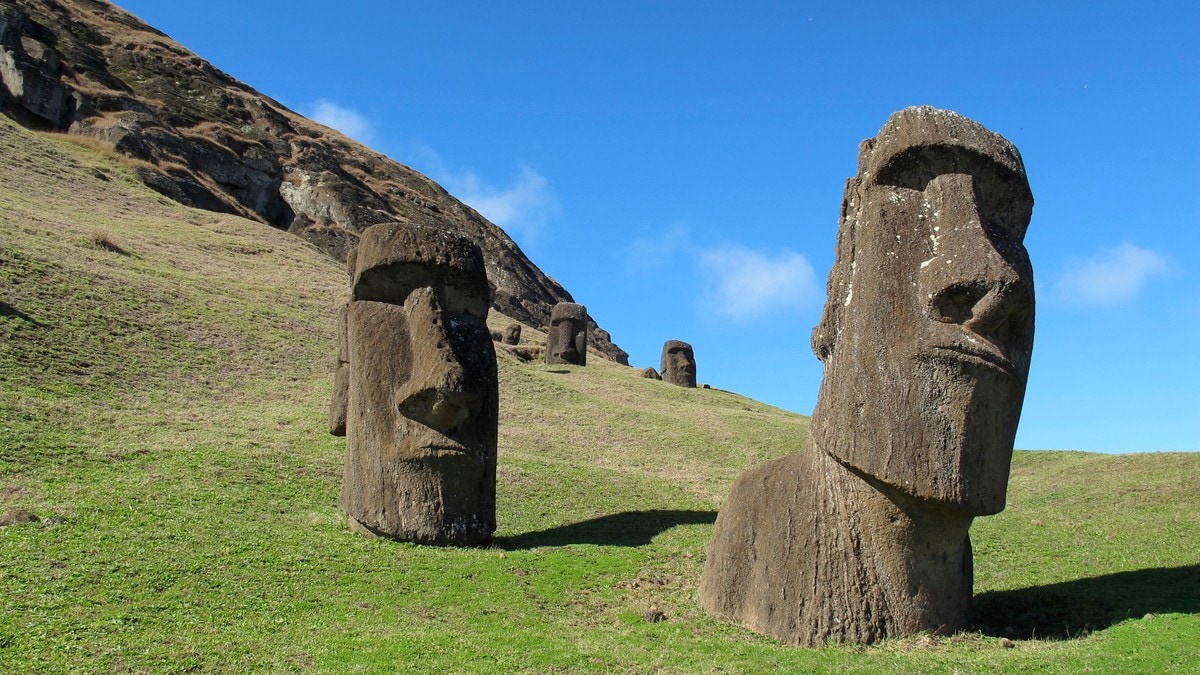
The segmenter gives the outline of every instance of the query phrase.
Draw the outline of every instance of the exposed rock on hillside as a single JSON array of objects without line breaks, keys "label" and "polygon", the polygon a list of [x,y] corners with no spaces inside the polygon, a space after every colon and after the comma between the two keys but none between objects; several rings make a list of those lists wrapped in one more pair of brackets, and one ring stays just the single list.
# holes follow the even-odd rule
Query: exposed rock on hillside
[{"label": "exposed rock on hillside", "polygon": [[[410,222],[459,231],[477,243],[484,253],[494,308],[519,321],[545,329],[555,303],[575,301],[563,287],[540,271],[504,232],[423,175],[295,113],[222,72],[135,17],[102,0],[6,0],[0,8],[0,110],[27,126],[90,136],[112,145],[117,151],[146,162],[138,174],[148,186],[181,203],[205,209],[236,214],[291,231],[341,260],[356,244],[359,232],[377,222]],[[609,334],[590,321],[590,344],[616,361],[627,364],[627,354],[612,343]]]}]

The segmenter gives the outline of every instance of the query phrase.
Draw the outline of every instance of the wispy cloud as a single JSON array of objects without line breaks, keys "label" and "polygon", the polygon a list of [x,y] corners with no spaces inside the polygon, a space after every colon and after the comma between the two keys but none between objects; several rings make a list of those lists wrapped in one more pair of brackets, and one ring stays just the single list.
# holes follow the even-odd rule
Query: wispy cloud
[{"label": "wispy cloud", "polygon": [[623,248],[621,254],[626,271],[633,273],[645,272],[665,267],[679,253],[688,251],[694,248],[690,227],[686,223],[678,222],[665,228],[655,236],[638,237]]},{"label": "wispy cloud", "polygon": [[473,169],[452,166],[435,150],[424,144],[417,144],[412,151],[424,173],[437,182],[458,199],[473,208],[523,245],[536,245],[545,224],[559,212],[559,204],[549,181],[532,167],[521,163],[507,184],[499,186],[483,178]]},{"label": "wispy cloud", "polygon": [[363,115],[354,109],[345,107],[327,99],[322,99],[302,108],[302,112],[312,120],[341,132],[347,136],[365,144],[372,142],[375,136],[374,125]]},{"label": "wispy cloud", "polygon": [[1102,250],[1090,258],[1069,262],[1064,273],[1057,282],[1056,291],[1059,298],[1080,304],[1096,306],[1114,305],[1129,301],[1136,297],[1149,278],[1167,272],[1169,268],[1166,258],[1151,249],[1143,248],[1126,242],[1112,248]]},{"label": "wispy cloud", "polygon": [[802,254],[785,249],[770,254],[736,245],[725,245],[701,251],[698,261],[704,289],[702,300],[704,308],[720,317],[736,321],[745,321],[760,317],[778,309],[795,309],[809,304],[820,298],[819,288],[812,266]]},{"label": "wispy cloud", "polygon": [[530,242],[537,240],[546,221],[558,211],[557,201],[546,178],[529,166],[521,165],[516,173],[505,186],[497,186],[484,180],[472,170],[462,170],[441,176],[440,180],[447,190],[514,237]]}]

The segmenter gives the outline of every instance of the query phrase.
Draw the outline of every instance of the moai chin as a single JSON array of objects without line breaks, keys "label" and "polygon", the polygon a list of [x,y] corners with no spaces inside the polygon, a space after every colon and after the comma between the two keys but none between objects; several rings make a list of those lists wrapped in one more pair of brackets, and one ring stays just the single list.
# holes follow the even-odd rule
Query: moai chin
[{"label": "moai chin", "polygon": [[661,355],[661,379],[666,382],[688,388],[693,388],[697,387],[696,370],[696,363],[692,346],[688,343],[676,340],[669,340],[664,343]]},{"label": "moai chin", "polygon": [[340,501],[354,530],[422,544],[470,546],[488,543],[495,528],[495,489],[498,411],[498,386],[495,351],[485,322],[491,298],[479,246],[455,233],[408,224],[377,224],[362,232],[357,252],[352,258],[351,299],[344,312],[345,375],[336,381],[344,389],[346,453]]},{"label": "moai chin", "polygon": [[857,175],[847,181],[824,314],[812,337],[813,350],[826,368],[808,438],[800,451],[748,471],[736,481],[716,521],[700,586],[700,600],[709,613],[793,644],[817,646],[829,640],[867,643],[922,632],[948,633],[965,627],[972,595],[972,562],[968,530],[973,518],[1003,510],[1013,444],[1029,368],[1034,322],[1033,274],[1023,242],[1033,203],[1021,158],[1011,142],[952,112],[920,106],[895,113],[875,137],[860,144]]},{"label": "moai chin", "polygon": [[561,302],[552,307],[551,324],[547,334],[546,345],[546,364],[569,364],[585,366],[587,353],[587,313],[583,304]]}]

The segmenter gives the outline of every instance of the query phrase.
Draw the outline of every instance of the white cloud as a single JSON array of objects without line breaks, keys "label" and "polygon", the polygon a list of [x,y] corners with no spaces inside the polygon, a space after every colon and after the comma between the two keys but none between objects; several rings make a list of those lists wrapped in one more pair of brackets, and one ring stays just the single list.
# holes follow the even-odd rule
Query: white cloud
[{"label": "white cloud", "polygon": [[690,228],[682,222],[677,222],[664,229],[656,236],[638,237],[621,250],[627,272],[645,272],[663,267],[677,254],[694,248]]},{"label": "white cloud", "polygon": [[770,254],[735,245],[726,245],[700,252],[699,263],[704,289],[703,306],[721,317],[737,321],[744,321],[759,317],[779,309],[796,309],[819,299],[820,293],[812,266],[803,255],[786,249]]},{"label": "white cloud", "polygon": [[522,165],[506,186],[499,187],[484,180],[472,170],[447,171],[439,160],[433,163],[438,167],[433,176],[454,196],[506,231],[509,235],[531,244],[537,240],[546,221],[558,212],[558,204],[547,179],[529,166]]},{"label": "white cloud", "polygon": [[500,187],[484,179],[472,169],[453,167],[436,150],[422,143],[415,143],[411,151],[412,158],[420,171],[438,183],[456,198],[473,208],[524,246],[536,244],[545,223],[559,213],[558,201],[548,180],[530,166],[521,164],[507,185]]},{"label": "white cloud", "polygon": [[1137,295],[1150,277],[1168,272],[1168,264],[1165,258],[1151,249],[1144,248],[1125,242],[1114,248],[1105,249],[1088,259],[1071,261],[1056,287],[1057,295],[1062,299],[1086,305],[1114,305],[1131,300]]},{"label": "white cloud", "polygon": [[368,121],[366,117],[353,109],[345,107],[326,99],[321,99],[303,109],[305,115],[314,121],[337,130],[349,137],[368,145],[374,139],[374,129],[372,123]]}]

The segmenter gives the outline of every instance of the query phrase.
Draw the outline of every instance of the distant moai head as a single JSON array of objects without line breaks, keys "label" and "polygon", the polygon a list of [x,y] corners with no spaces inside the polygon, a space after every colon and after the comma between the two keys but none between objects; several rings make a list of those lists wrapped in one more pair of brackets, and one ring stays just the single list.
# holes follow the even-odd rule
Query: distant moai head
[{"label": "distant moai head", "polygon": [[522,325],[514,322],[506,327],[503,332],[503,343],[510,345],[519,345],[522,332]]},{"label": "distant moai head", "polygon": [[692,388],[697,387],[696,370],[696,364],[692,346],[688,343],[676,340],[669,340],[664,343],[661,355],[661,380],[683,387]]},{"label": "distant moai head", "polygon": [[585,305],[562,302],[555,305],[552,310],[550,327],[547,334],[546,349],[546,364],[563,364],[586,365],[587,345],[587,315]]},{"label": "distant moai head", "polygon": [[1003,510],[1012,447],[1027,380],[1034,329],[1033,274],[1023,241],[1033,202],[1020,155],[1009,141],[952,112],[920,106],[895,113],[877,136],[860,145],[857,175],[847,181],[837,239],[836,259],[828,280],[828,300],[812,338],[814,351],[826,367],[812,429],[815,442],[839,461],[917,499],[940,502],[976,516]]},{"label": "distant moai head", "polygon": [[348,358],[347,454],[341,504],[357,525],[373,533],[421,543],[467,545],[487,542],[495,528],[495,478],[498,408],[498,390],[495,353],[486,321],[490,298],[482,255],[475,243],[455,233],[407,224],[378,224],[363,231],[355,257],[346,327]]}]

